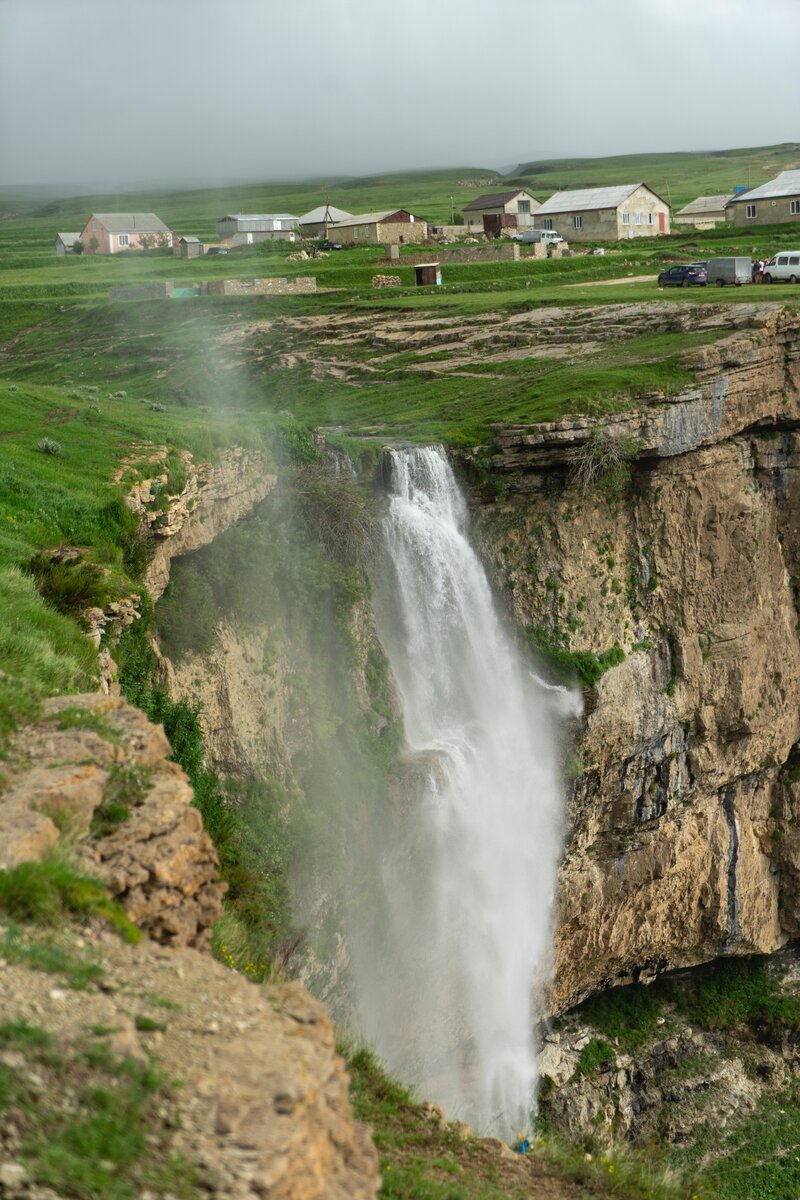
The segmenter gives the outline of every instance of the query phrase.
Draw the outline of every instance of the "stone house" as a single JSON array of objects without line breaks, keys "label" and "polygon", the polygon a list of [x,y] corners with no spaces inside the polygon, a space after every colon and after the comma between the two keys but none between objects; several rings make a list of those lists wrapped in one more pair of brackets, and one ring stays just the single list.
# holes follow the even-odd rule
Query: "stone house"
[{"label": "stone house", "polygon": [[287,213],[275,214],[228,214],[217,219],[216,226],[219,241],[229,245],[253,244],[265,240],[283,240],[293,242],[297,240],[298,217]]},{"label": "stone house", "polygon": [[298,230],[303,238],[328,238],[332,228],[337,222],[349,219],[354,215],[329,204],[326,204],[313,209],[299,218]]},{"label": "stone house", "polygon": [[751,226],[794,222],[800,226],[800,170],[785,170],[771,180],[755,188],[736,194],[727,202],[726,211],[736,226]]},{"label": "stone house", "polygon": [[713,229],[716,223],[723,222],[728,218],[724,207],[733,197],[733,193],[722,195],[700,196],[673,214],[673,222],[677,225],[687,226],[698,230]]},{"label": "stone house", "polygon": [[534,223],[536,228],[556,231],[569,242],[604,241],[624,240],[642,236],[652,236],[670,233],[670,205],[644,183],[631,184],[557,192],[536,210]]},{"label": "stone house", "polygon": [[426,240],[428,233],[428,224],[425,219],[414,215],[405,210],[387,210],[380,212],[360,214],[339,222],[329,228],[329,236],[344,245],[362,245],[415,243]]},{"label": "stone house", "polygon": [[81,237],[80,233],[76,232],[61,232],[56,234],[55,244],[55,248],[57,256],[63,256],[68,253],[73,253],[75,244]]},{"label": "stone house", "polygon": [[490,232],[498,232],[500,228],[507,227],[529,226],[533,225],[533,214],[540,208],[540,203],[526,190],[514,190],[481,195],[463,207],[463,213],[466,226]]},{"label": "stone house", "polygon": [[191,258],[203,256],[203,247],[199,238],[192,236],[182,236],[173,243],[173,251],[174,255],[184,258]]},{"label": "stone house", "polygon": [[157,247],[171,248],[173,243],[172,231],[153,213],[93,213],[80,235],[86,253],[112,254],[137,249],[147,249]]}]

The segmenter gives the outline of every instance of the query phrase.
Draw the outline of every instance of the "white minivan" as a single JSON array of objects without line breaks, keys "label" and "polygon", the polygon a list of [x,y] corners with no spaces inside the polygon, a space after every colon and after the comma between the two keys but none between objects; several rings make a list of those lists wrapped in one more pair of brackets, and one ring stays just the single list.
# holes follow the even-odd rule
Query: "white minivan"
[{"label": "white minivan", "polygon": [[795,283],[800,282],[800,250],[781,252],[775,255],[765,264],[763,278],[765,283],[784,281]]}]

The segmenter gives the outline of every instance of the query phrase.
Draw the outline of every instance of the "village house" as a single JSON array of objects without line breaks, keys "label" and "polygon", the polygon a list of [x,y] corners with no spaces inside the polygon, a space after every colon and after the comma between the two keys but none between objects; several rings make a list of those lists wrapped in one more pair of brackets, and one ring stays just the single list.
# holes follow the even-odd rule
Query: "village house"
[{"label": "village house", "polygon": [[530,227],[533,223],[533,214],[540,208],[540,203],[529,192],[522,190],[514,190],[481,195],[463,207],[464,223],[471,229],[476,228],[496,236],[503,228]]},{"label": "village house", "polygon": [[283,240],[291,242],[296,241],[299,235],[297,231],[298,217],[287,213],[274,214],[228,214],[217,219],[216,224],[218,239],[225,244],[234,246],[255,243],[266,240]]},{"label": "village house", "polygon": [[736,226],[762,225],[789,222],[800,222],[800,170],[785,170],[771,180],[757,187],[736,194],[727,202],[726,211]]},{"label": "village house", "polygon": [[723,222],[728,218],[724,206],[734,197],[731,193],[722,195],[700,196],[673,214],[673,222],[677,225],[688,226],[698,230],[713,229],[718,222]]},{"label": "village house", "polygon": [[343,245],[378,244],[396,244],[420,242],[426,240],[428,233],[428,225],[425,219],[414,215],[405,210],[386,210],[381,212],[359,214],[338,222],[329,228],[329,236]]},{"label": "village house", "polygon": [[328,238],[332,228],[337,222],[349,219],[354,215],[329,204],[326,204],[313,209],[299,218],[298,229],[302,237],[314,239],[319,238]]},{"label": "village house", "polygon": [[76,242],[80,240],[81,236],[79,232],[61,232],[56,234],[55,244],[55,248],[57,256],[63,256],[68,253],[73,253]]},{"label": "village house", "polygon": [[556,192],[535,212],[535,228],[555,231],[570,242],[630,239],[641,236],[651,236],[670,233],[670,205],[643,183]]},{"label": "village house", "polygon": [[111,254],[137,249],[148,249],[156,247],[172,247],[172,232],[154,213],[93,213],[79,236],[86,253]]}]

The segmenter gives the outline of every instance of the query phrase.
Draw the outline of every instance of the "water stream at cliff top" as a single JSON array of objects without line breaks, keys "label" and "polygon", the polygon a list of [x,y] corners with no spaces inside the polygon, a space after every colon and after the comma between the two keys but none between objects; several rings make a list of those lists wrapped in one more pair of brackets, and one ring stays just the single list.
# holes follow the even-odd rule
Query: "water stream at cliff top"
[{"label": "water stream at cliff top", "polygon": [[558,719],[564,708],[564,691],[543,686],[521,659],[500,622],[484,571],[465,534],[467,509],[442,449],[430,448],[386,452],[384,464],[390,498],[384,526],[387,566],[376,606],[379,632],[400,690],[406,737],[419,768],[420,795],[405,805],[384,845],[383,876],[386,906],[380,953],[355,957],[364,1029],[391,1070],[442,1106],[450,1118],[464,1120],[478,1130],[507,1136],[528,1127],[537,1075],[532,994],[547,976],[551,933],[551,911],[561,839],[562,793],[558,768]]}]

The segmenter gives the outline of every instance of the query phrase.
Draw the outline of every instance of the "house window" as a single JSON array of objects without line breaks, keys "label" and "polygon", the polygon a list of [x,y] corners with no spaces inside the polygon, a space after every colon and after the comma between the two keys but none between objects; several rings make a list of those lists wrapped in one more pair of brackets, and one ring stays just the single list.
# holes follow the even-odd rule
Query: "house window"
[{"label": "house window", "polygon": [[790,215],[800,215],[800,199],[795,200],[790,200]]},{"label": "house window", "polygon": [[118,239],[120,246],[127,246],[129,243],[129,234],[120,234]]},{"label": "house window", "polygon": [[354,225],[353,230],[353,241],[358,240],[359,234],[359,227]]},{"label": "house window", "polygon": [[635,225],[642,225],[642,213],[637,211],[635,215]]},{"label": "house window", "polygon": [[543,221],[543,229],[551,231],[553,228],[553,222],[551,218],[544,218]]},{"label": "house window", "polygon": [[518,214],[529,214],[531,210],[530,209],[530,201],[520,200],[518,203]]},{"label": "house window", "polygon": [[756,204],[746,204],[746,218],[750,219],[755,218],[757,208]]},{"label": "house window", "polygon": [[630,225],[630,214],[626,212],[622,212],[622,225]]},{"label": "house window", "polygon": [[575,215],[573,218],[573,227],[577,230],[582,228],[582,215]]},{"label": "house window", "polygon": [[652,212],[648,212],[647,217],[647,223],[652,226],[655,222],[654,215]]}]

